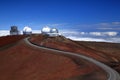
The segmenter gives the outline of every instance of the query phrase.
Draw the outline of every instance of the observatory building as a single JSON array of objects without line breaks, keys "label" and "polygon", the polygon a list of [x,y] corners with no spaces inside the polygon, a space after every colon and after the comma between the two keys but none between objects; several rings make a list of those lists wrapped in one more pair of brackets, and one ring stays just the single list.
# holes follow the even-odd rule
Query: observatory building
[{"label": "observatory building", "polygon": [[42,31],[41,29],[41,33],[44,35],[47,35],[51,37],[58,36],[59,36],[59,32],[58,29],[54,28],[49,28],[47,25],[46,27],[43,27]]},{"label": "observatory building", "polygon": [[31,35],[32,33],[32,29],[30,27],[26,26],[23,28],[23,34],[26,35]]},{"label": "observatory building", "polygon": [[43,29],[41,31],[42,34],[46,35],[50,33],[51,29],[47,26],[45,27],[43,27]]},{"label": "observatory building", "polygon": [[11,26],[10,35],[19,35],[19,32],[17,26]]},{"label": "observatory building", "polygon": [[58,29],[54,28],[53,27],[50,31],[50,36],[59,36],[59,34]]}]

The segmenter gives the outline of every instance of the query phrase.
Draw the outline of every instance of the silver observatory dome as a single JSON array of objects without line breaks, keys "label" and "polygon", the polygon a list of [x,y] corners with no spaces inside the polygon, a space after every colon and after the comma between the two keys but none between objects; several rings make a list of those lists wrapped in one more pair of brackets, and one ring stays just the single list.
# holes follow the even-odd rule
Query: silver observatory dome
[{"label": "silver observatory dome", "polygon": [[53,33],[58,33],[58,29],[54,28],[52,28],[50,32]]},{"label": "silver observatory dome", "polygon": [[44,26],[42,30],[41,31],[41,32],[43,35],[47,35],[51,37],[59,36],[59,34],[58,29],[54,28],[50,28],[47,26],[45,28]]}]

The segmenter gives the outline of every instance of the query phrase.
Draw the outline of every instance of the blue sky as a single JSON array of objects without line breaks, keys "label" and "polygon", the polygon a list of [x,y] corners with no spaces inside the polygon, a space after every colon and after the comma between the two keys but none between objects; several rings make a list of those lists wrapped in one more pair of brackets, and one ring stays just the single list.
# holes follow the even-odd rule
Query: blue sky
[{"label": "blue sky", "polygon": [[103,31],[105,30],[116,31],[120,30],[120,0],[0,0],[0,30],[3,30],[10,29],[10,26],[14,25],[18,26],[18,28],[22,30],[24,26],[28,25],[29,26],[33,29],[40,29],[44,26],[47,25],[51,27],[56,27],[60,29],[78,29],[81,31],[94,31],[99,30]]}]

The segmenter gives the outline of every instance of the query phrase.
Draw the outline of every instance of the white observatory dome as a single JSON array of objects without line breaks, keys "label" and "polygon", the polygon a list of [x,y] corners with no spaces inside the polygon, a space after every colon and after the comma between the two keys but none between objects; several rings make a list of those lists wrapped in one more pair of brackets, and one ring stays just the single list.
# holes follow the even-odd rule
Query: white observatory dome
[{"label": "white observatory dome", "polygon": [[58,33],[58,29],[54,28],[52,28],[50,32],[53,33]]},{"label": "white observatory dome", "polygon": [[44,28],[40,31],[43,33],[50,33],[51,29],[47,26],[46,27],[42,27]]},{"label": "white observatory dome", "polygon": [[26,26],[23,28],[23,32],[32,32],[32,29],[30,27]]}]

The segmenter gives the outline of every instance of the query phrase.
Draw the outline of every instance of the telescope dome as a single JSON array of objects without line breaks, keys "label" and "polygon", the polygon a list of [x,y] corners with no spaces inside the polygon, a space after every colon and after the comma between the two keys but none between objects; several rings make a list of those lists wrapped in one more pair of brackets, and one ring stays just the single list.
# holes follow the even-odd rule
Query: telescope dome
[{"label": "telescope dome", "polygon": [[50,32],[53,33],[58,33],[58,29],[54,28],[52,28]]},{"label": "telescope dome", "polygon": [[26,26],[23,28],[23,34],[26,35],[31,35],[32,33],[32,29],[30,27]]},{"label": "telescope dome", "polygon": [[30,27],[26,26],[23,28],[23,32],[32,32],[32,29]]},{"label": "telescope dome", "polygon": [[44,28],[40,31],[43,33],[50,33],[50,29],[51,30],[47,25],[46,27],[42,27]]}]

